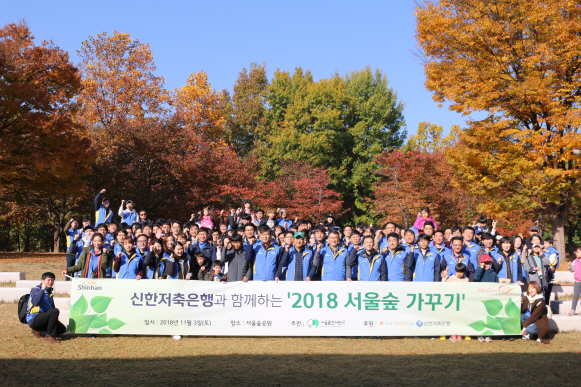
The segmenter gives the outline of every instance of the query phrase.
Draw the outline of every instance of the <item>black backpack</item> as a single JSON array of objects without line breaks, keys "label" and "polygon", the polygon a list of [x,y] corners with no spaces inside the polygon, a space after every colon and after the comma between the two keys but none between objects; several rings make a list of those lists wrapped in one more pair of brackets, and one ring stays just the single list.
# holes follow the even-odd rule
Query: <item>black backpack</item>
[{"label": "black backpack", "polygon": [[30,294],[25,294],[19,299],[18,306],[18,316],[21,323],[26,324],[27,324],[27,320],[26,319],[27,315],[28,303],[30,298]]}]

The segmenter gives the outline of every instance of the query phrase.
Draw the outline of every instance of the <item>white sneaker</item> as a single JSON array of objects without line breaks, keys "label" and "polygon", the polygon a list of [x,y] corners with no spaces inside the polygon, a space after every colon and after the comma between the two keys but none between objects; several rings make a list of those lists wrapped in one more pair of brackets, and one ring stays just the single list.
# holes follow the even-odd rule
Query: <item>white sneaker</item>
[{"label": "white sneaker", "polygon": [[176,335],[172,337],[174,338],[172,339],[177,340],[181,340],[181,336],[180,335]]},{"label": "white sneaker", "polygon": [[530,335],[528,334],[526,334],[522,336],[522,339],[525,340],[530,340]]},{"label": "white sneaker", "polygon": [[485,340],[486,339],[482,336],[478,336],[478,341],[480,342],[484,342]]},{"label": "white sneaker", "polygon": [[540,343],[541,343],[541,340],[539,339],[535,340]]}]

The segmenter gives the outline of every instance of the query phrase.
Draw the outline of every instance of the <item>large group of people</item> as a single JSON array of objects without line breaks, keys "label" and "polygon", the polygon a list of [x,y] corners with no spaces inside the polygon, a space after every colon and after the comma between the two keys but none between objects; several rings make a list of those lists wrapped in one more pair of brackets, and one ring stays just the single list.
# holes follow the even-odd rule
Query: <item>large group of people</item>
[{"label": "large group of people", "polygon": [[[528,339],[530,334],[538,334],[540,341],[548,343],[547,308],[556,271],[560,262],[559,254],[550,237],[542,238],[537,227],[531,227],[528,236],[504,237],[497,232],[496,221],[481,216],[474,225],[445,227],[436,223],[427,207],[421,208],[412,227],[406,228],[389,220],[381,228],[361,223],[339,227],[331,213],[317,222],[306,219],[291,219],[286,209],[253,209],[251,201],[244,201],[242,207],[218,212],[208,206],[185,222],[173,219],[149,220],[146,210],[136,211],[132,201],[123,201],[117,213],[120,221],[116,222],[109,202],[103,190],[95,196],[95,222],[88,218],[70,220],[66,227],[67,247],[67,267],[63,275],[91,278],[182,280],[199,280],[225,282],[244,281],[398,281],[447,282],[492,282],[520,284],[523,291],[523,337]],[[576,252],[578,258],[569,268],[581,277],[581,247]],[[576,287],[571,314],[575,314],[580,288]],[[461,336],[451,336],[452,341],[462,340]]]}]

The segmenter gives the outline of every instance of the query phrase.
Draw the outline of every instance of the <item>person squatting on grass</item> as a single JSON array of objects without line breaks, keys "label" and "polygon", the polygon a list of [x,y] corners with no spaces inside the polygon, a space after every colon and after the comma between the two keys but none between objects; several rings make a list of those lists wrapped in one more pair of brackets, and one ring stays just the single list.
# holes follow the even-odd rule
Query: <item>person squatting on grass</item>
[{"label": "person squatting on grass", "polygon": [[[523,294],[527,294],[527,282],[536,282],[540,288],[533,301],[538,309],[538,296],[544,296],[547,305],[555,272],[559,265],[559,255],[550,237],[543,240],[537,227],[531,227],[527,239],[519,235],[512,238],[497,234],[497,221],[493,220],[489,229],[487,216],[480,216],[472,225],[447,227],[437,224],[428,207],[422,207],[413,226],[407,229],[389,220],[381,228],[361,223],[340,227],[332,213],[314,222],[310,219],[290,218],[291,211],[284,209],[254,209],[250,201],[244,200],[242,207],[219,210],[206,206],[184,223],[174,219],[149,220],[146,209],[135,210],[137,204],[130,200],[123,200],[117,214],[121,223],[115,221],[109,200],[102,196],[106,191],[102,189],[95,198],[95,228],[87,217],[81,222],[72,218],[67,225],[67,269],[62,272],[84,278],[209,280],[219,282],[254,281],[379,281],[448,282],[500,282],[523,285]],[[577,259],[568,266],[575,275],[575,295],[570,315],[574,315],[581,289],[581,250],[577,250]],[[462,340],[461,336],[451,336],[452,341]]]},{"label": "person squatting on grass", "polygon": [[61,336],[66,332],[66,328],[58,319],[60,311],[55,306],[52,292],[55,279],[55,275],[51,272],[45,272],[41,278],[41,283],[32,289],[28,303],[26,320],[33,334],[37,338],[44,337],[44,340],[50,343],[60,343],[55,337]]}]

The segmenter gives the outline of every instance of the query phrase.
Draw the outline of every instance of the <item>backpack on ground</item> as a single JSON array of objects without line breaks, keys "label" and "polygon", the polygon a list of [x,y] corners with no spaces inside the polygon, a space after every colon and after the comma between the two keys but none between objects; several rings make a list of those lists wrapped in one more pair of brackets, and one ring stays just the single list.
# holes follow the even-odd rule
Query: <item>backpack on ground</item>
[{"label": "backpack on ground", "polygon": [[26,319],[27,315],[28,303],[30,298],[30,294],[25,294],[19,299],[18,306],[18,316],[21,323],[26,324],[27,324],[27,320]]}]

